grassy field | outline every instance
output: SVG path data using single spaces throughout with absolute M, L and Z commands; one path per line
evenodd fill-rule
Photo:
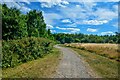
M 97 53 L 93 52 L 96 51 L 98 48 L 98 52 L 101 50 L 101 51 L 105 52 L 107 52 L 103 50 L 106 50 L 102 47 L 107 47 L 108 50 L 109 47 L 112 49 L 109 49 L 109 51 L 105 54 L 108 54 L 109 55 L 108 52 L 112 52 L 110 50 L 115 51 L 116 48 L 117 50 L 117 46 L 115 44 L 90 44 L 92 45 L 88 44 L 81 44 L 80 46 L 73 44 L 65 44 L 65 45 L 70 47 L 71 45 L 71 48 L 77 52 L 77 53 L 81 55 L 82 58 L 83 56 L 83 58 L 91 67 L 98 75 L 104 78 L 114 78 L 118 77 L 118 65 L 120 65 L 120 63 L 112 58 L 113 59 L 109 58 L 108 57 L 108 56 L 104 56 L 102 55 L 101 57 L 100 53 Z M 117 54 L 113 55 L 116 56 L 117 56 Z M 113 45 L 111 46 L 109 45 Z M 85 50 L 84 48 L 85 46 Z M 112 54 L 114 54 L 113 52 Z
M 108 58 L 111 59 L 118 61 L 120 61 L 120 53 L 118 49 L 118 45 L 116 44 L 102 44 L 88 43 L 83 44 L 85 43 L 72 43 L 70 44 L 66 44 L 64 45 L 76 48 L 83 50 L 84 50 L 95 53 L 97 54 Z
M 58 49 L 54 49 L 52 52 L 52 53 L 49 54 L 43 58 L 40 58 L 36 60 L 27 62 L 28 63 L 25 63 L 13 68 L 10 68 L 2 70 L 2 74 L 3 78 L 25 78 L 23 77 L 28 78 L 48 78 L 52 76 L 55 72 L 56 69 L 59 62 L 60 57 L 60 53 Z

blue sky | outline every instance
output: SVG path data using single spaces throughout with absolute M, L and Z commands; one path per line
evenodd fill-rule
M 47 28 L 50 28 L 52 33 L 70 33 L 68 34 L 75 33 L 93 34 L 101 35 L 112 34 L 114 34 L 114 32 L 118 32 L 118 0 L 105 0 L 107 1 L 99 0 L 89 0 L 85 2 L 84 0 L 41 0 L 31 1 L 31 2 L 28 0 L 17 0 L 17 3 L 15 0 L 11 1 L 7 0 L 4 0 L 0 3 L 6 3 L 8 7 L 15 7 L 19 9 L 20 9 L 21 12 L 25 14 L 31 10 L 35 9 L 37 10 L 41 10 L 43 13 L 44 19 L 47 25 Z

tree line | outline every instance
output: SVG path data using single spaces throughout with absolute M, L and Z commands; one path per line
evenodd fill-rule
M 54 38 L 58 41 L 63 44 L 66 43 L 120 43 L 120 33 L 116 32 L 116 35 L 105 35 L 101 36 L 95 35 L 90 34 L 92 35 L 81 34 L 83 33 L 75 34 L 65 34 L 63 33 L 53 34 Z

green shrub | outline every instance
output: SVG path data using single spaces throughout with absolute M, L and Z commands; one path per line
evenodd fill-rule
M 42 38 L 38 38 L 33 37 L 29 38 L 25 38 L 17 40 L 13 40 L 5 41 L 2 42 L 2 54 L 3 52 L 2 67 L 4 68 L 17 66 L 16 65 L 29 61 L 30 61 L 34 59 L 41 58 L 48 54 L 52 50 L 54 43 L 53 41 L 46 39 Z

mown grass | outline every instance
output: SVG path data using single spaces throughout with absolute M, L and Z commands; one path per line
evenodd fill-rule
M 60 57 L 60 53 L 58 49 L 53 49 L 52 53 L 51 53 L 47 55 L 43 58 L 40 58 L 36 60 L 27 62 L 27 63 L 22 64 L 16 67 L 12 68 L 3 69 L 2 72 L 2 77 L 5 78 L 48 78 L 52 76 L 55 72 L 56 69 L 59 62 Z
M 118 65 L 120 65 L 120 63 L 116 61 L 110 59 L 96 54 L 85 50 L 81 50 L 76 48 L 71 48 L 80 54 L 82 56 L 80 57 L 84 57 L 83 58 L 91 67 L 98 75 L 104 78 L 118 78 Z

